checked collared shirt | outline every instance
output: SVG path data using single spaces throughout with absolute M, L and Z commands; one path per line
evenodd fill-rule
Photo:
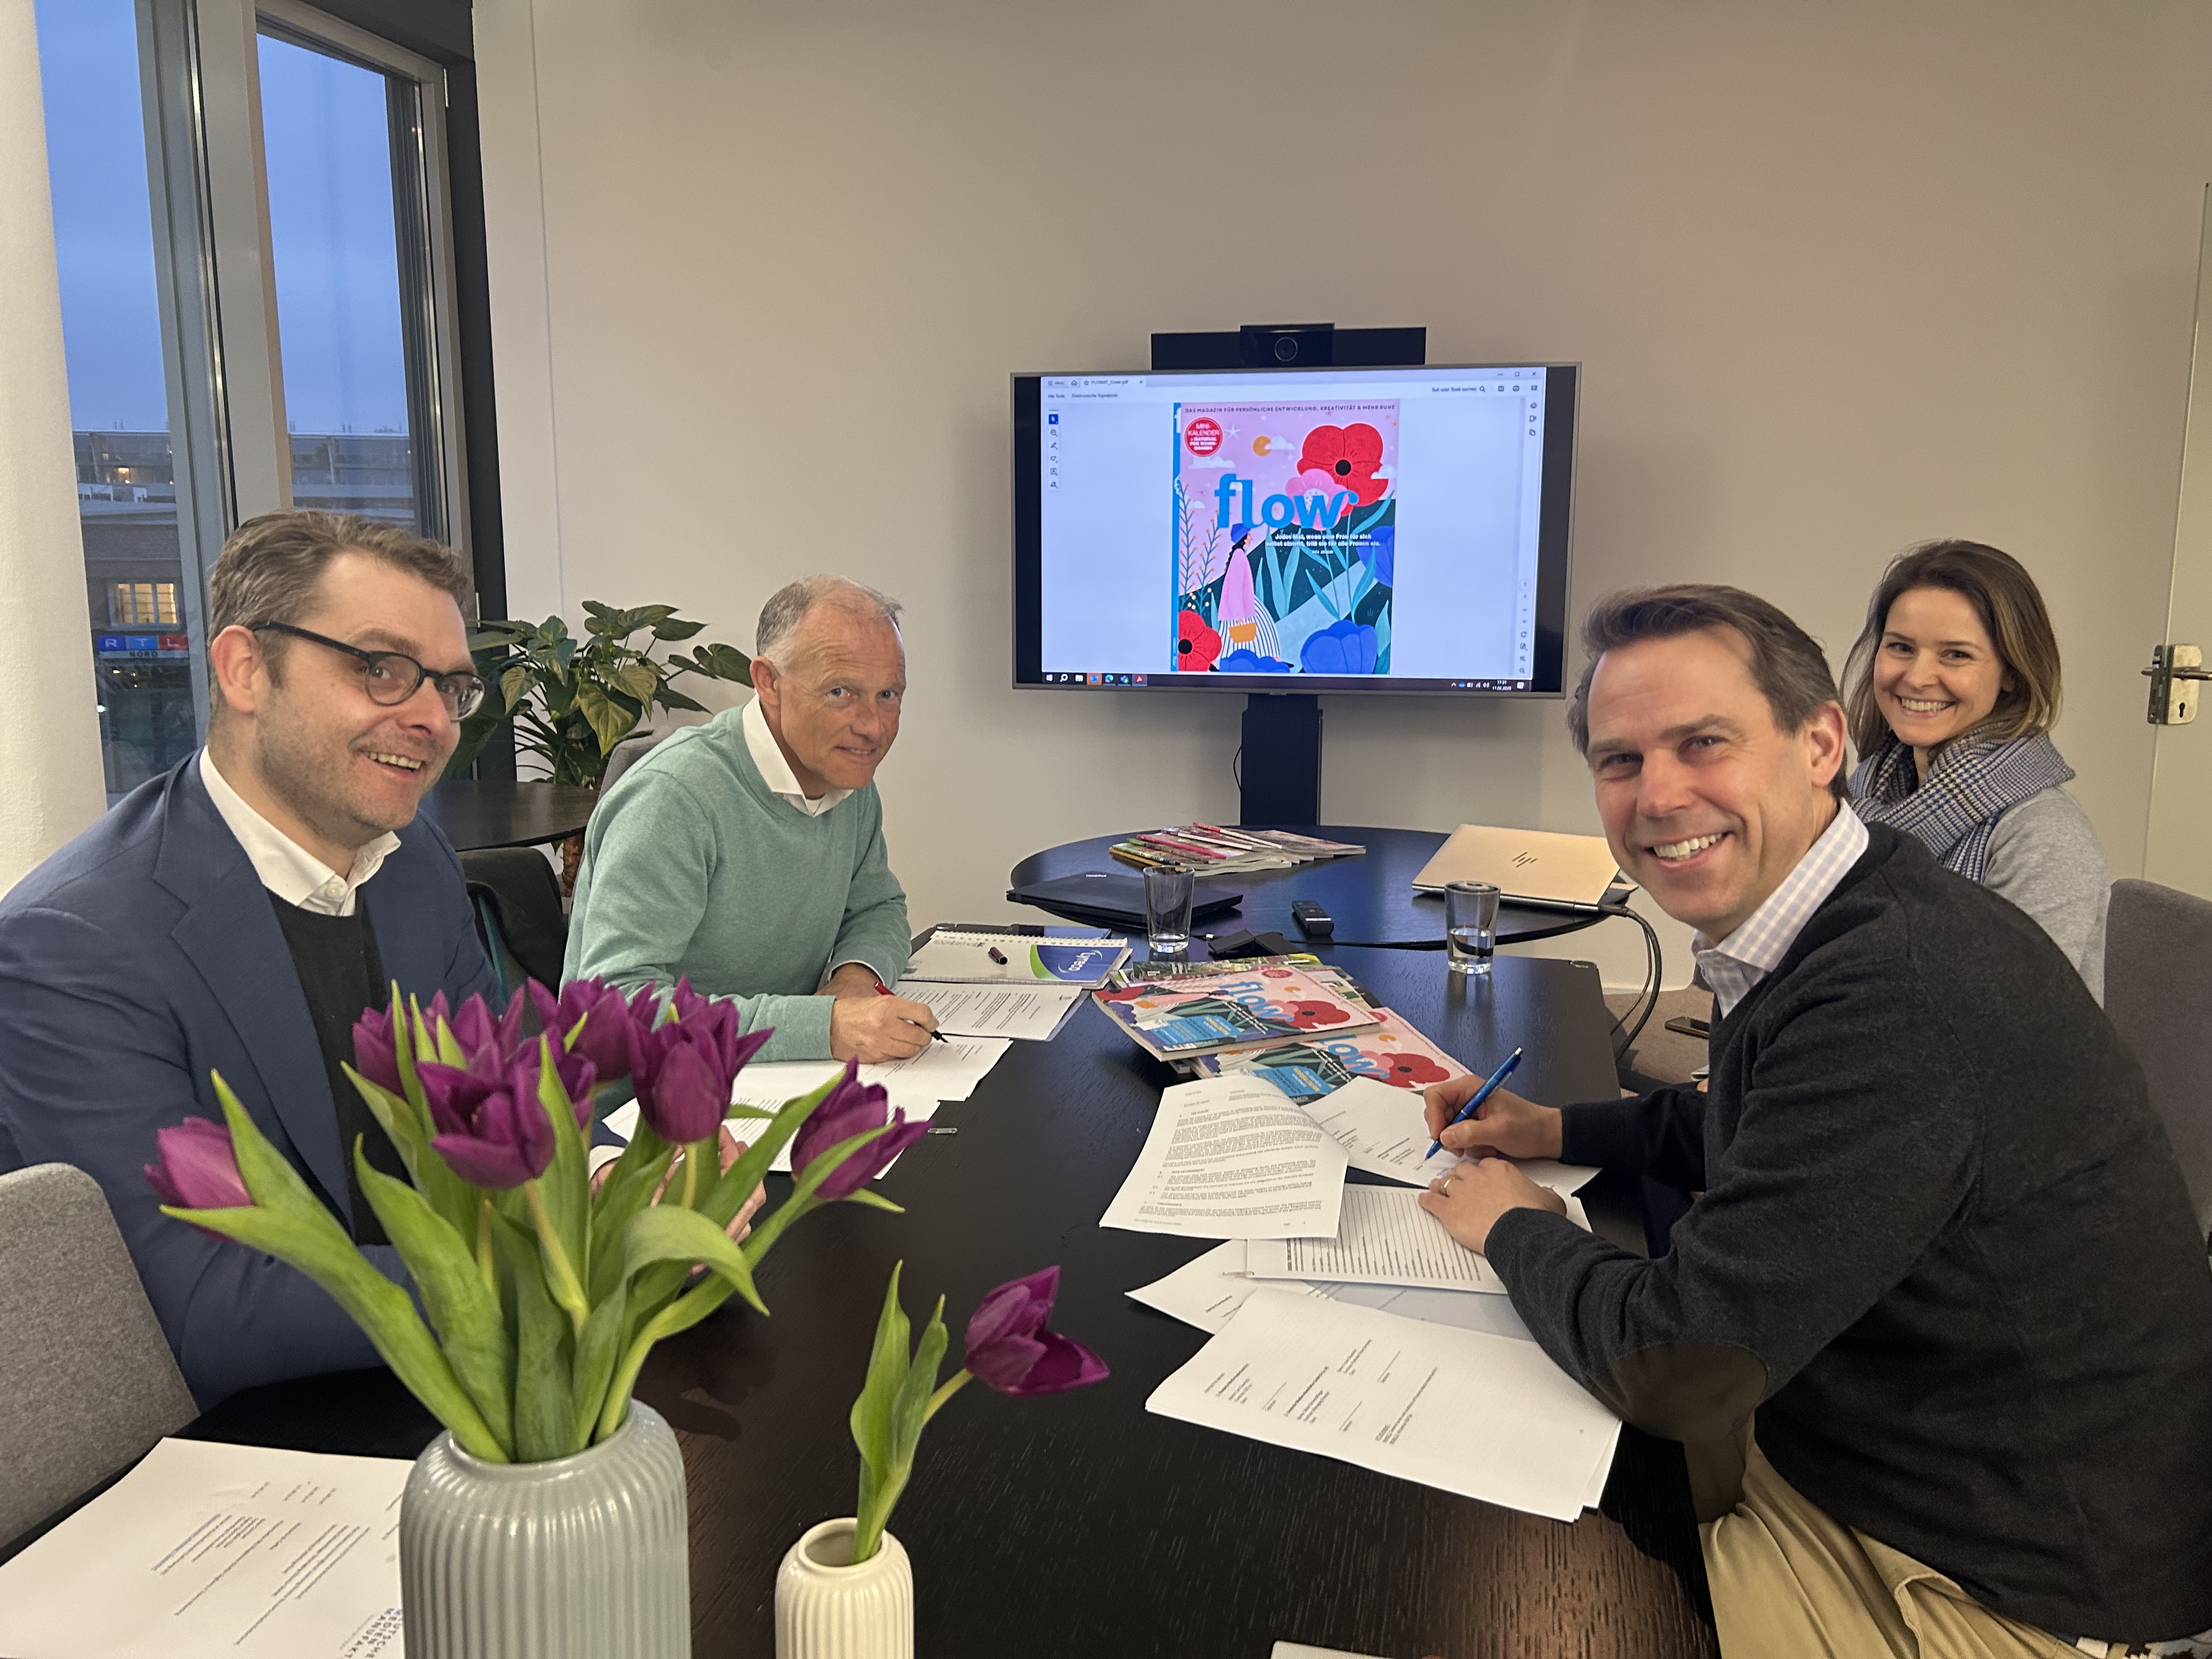
M 1700 933 L 1693 937 L 1692 948 L 1699 981 L 1713 991 L 1722 1017 L 1781 963 L 1804 926 L 1866 850 L 1870 838 L 1865 825 L 1847 803 L 1838 803 L 1834 819 L 1781 884 L 1735 929 L 1717 943 Z

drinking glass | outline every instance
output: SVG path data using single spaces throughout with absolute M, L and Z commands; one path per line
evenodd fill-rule
M 1154 957 L 1179 957 L 1187 954 L 1189 942 L 1194 877 L 1188 870 L 1156 867 L 1144 871 L 1146 927 L 1150 955 Z
M 1468 976 L 1487 976 L 1492 971 L 1501 890 L 1492 884 L 1468 881 L 1447 883 L 1445 892 L 1449 969 L 1453 974 Z

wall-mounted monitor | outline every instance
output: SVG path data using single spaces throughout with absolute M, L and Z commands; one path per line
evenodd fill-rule
M 1013 377 L 1014 683 L 1019 688 L 1559 695 L 1572 507 L 1578 365 L 1528 364 L 1019 375 Z

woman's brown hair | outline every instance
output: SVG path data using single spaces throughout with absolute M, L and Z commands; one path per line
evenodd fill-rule
M 2036 583 L 2020 562 L 1996 547 L 1954 538 L 1921 544 L 1893 559 L 1869 601 L 1865 623 L 1846 659 L 1844 704 L 1854 745 L 1863 757 L 1882 747 L 1891 729 L 1875 702 L 1872 668 L 1893 604 L 1905 592 L 1921 588 L 1945 589 L 1962 595 L 1973 605 L 2011 680 L 1976 736 L 2009 739 L 2041 734 L 2057 720 L 2061 696 L 2060 658 L 2051 623 Z

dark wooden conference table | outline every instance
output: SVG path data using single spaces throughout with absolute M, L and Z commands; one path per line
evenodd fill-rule
M 1114 1369 L 1109 1382 L 1065 1395 L 1012 1401 L 971 1386 L 933 1422 L 892 1527 L 915 1562 L 918 1651 L 925 1656 L 1192 1656 L 1265 1659 L 1279 1638 L 1399 1659 L 1585 1655 L 1698 1659 L 1715 1654 L 1680 1448 L 1626 1431 L 1602 1512 L 1567 1525 L 1146 1413 L 1144 1401 L 1206 1337 L 1124 1296 L 1203 1252 L 1208 1242 L 1100 1229 L 1097 1220 L 1133 1164 L 1170 1074 L 1085 1006 L 1051 1043 L 1018 1042 L 969 1100 L 943 1106 L 935 1123 L 959 1133 L 924 1138 L 878 1186 L 905 1215 L 840 1205 L 807 1218 L 763 1263 L 758 1283 L 773 1317 L 727 1310 L 657 1349 L 639 1389 L 680 1431 L 690 1490 L 694 1653 L 705 1656 L 772 1655 L 774 1574 L 787 1545 L 815 1521 L 853 1512 L 857 1464 L 847 1424 L 890 1268 L 903 1259 L 905 1305 L 918 1320 L 943 1292 L 956 1365 L 965 1318 L 990 1286 L 1054 1262 L 1064 1270 L 1054 1326 L 1091 1344 Z M 1558 960 L 1501 957 L 1489 984 L 1452 983 L 1437 954 L 1339 946 L 1328 957 L 1467 1063 L 1482 1070 L 1524 1045 L 1516 1089 L 1553 1104 L 1615 1092 L 1607 1020 L 1594 968 Z M 187 1431 L 208 1437 L 412 1457 L 435 1426 L 385 1373 L 373 1371 L 257 1389 L 223 1403 Z M 1642 1249 L 1634 1194 L 1600 1179 L 1583 1193 L 1595 1224 L 1626 1248 Z M 1468 1401 L 1465 1438 L 1438 1455 L 1480 1459 L 1489 1435 L 1480 1400 Z
M 423 799 L 422 811 L 439 827 L 457 851 L 543 845 L 559 842 L 584 828 L 599 798 L 594 790 L 537 781 L 452 779 L 435 784 Z

